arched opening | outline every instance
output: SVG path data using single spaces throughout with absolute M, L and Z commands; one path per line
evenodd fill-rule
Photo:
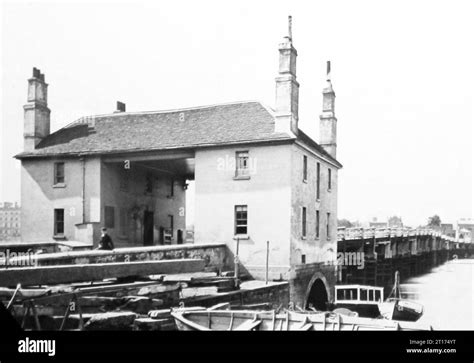
M 311 306 L 318 310 L 323 311 L 327 311 L 328 296 L 325 284 L 322 280 L 318 278 L 314 282 L 311 287 L 308 297 L 306 307 L 307 309 Z

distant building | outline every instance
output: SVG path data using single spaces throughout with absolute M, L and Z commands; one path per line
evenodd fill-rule
M 388 219 L 388 226 L 391 228 L 401 228 L 403 227 L 403 223 L 401 217 L 395 216 L 393 216 Z
M 369 227 L 372 228 L 387 228 L 388 226 L 388 222 L 381 222 L 377 221 L 377 218 L 372 218 L 374 219 L 370 222 L 369 223 Z
M 456 232 L 455 231 L 453 224 L 449 223 L 442 223 L 440 227 L 440 232 L 444 235 L 448 236 L 455 237 Z
M 472 237 L 474 234 L 474 221 L 473 219 L 469 219 L 465 218 L 467 219 L 461 219 L 457 221 L 457 226 L 456 230 L 457 238 L 462 239 L 466 241 L 472 242 Z
M 21 209 L 18 203 L 14 203 L 5 202 L 4 204 L 0 203 L 0 241 L 13 240 L 20 239 L 21 231 Z

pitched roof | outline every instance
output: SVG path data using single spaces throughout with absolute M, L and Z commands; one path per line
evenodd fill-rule
M 274 133 L 275 123 L 273 111 L 267 108 L 257 101 L 242 102 L 164 111 L 140 112 L 123 112 L 104 115 L 85 117 L 51 134 L 42 140 L 34 150 L 20 153 L 16 157 L 20 159 L 32 157 L 44 157 L 57 155 L 100 154 L 134 152 L 183 148 L 190 148 L 237 143 L 267 142 L 287 140 L 291 141 L 295 138 L 285 133 Z M 322 154 L 334 161 L 316 142 L 300 131 L 302 141 L 317 149 Z
M 136 113 L 127 112 L 87 117 L 79 120 L 51 134 L 41 141 L 33 151 L 21 153 L 18 157 L 55 155 L 60 154 L 80 154 L 139 151 L 187 147 L 194 147 L 202 145 L 265 140 L 291 139 L 289 135 L 282 133 L 274 133 L 274 119 L 270 111 L 258 102 L 243 102 L 167 111 L 143 112 Z

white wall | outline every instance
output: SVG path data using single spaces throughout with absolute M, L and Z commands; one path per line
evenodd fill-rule
M 30 242 L 39 241 L 52 241 L 54 232 L 54 209 L 64 209 L 64 235 L 67 240 L 75 240 L 75 225 L 82 222 L 83 207 L 82 200 L 82 163 L 78 158 L 70 159 L 57 159 L 43 159 L 23 160 L 22 165 L 21 190 L 21 196 L 22 221 L 21 225 L 22 233 L 22 240 Z M 86 221 L 97 222 L 96 218 L 100 215 L 100 160 L 96 158 L 86 159 L 85 166 L 86 170 L 85 175 L 86 190 L 85 199 L 85 215 Z M 54 187 L 54 162 L 65 161 L 65 187 Z
M 306 263 L 324 262 L 334 258 L 337 251 L 337 169 L 307 149 L 295 144 L 292 148 L 292 202 L 291 259 L 292 265 L 298 265 L 302 263 L 301 255 L 306 255 Z M 306 238 L 302 238 L 302 207 L 306 207 L 307 232 Z M 320 162 L 320 200 L 316 199 L 317 162 Z M 307 156 L 308 170 L 307 181 L 303 183 L 303 155 Z M 320 229 L 319 238 L 316 238 L 316 209 L 320 210 Z M 330 220 L 330 234 L 328 239 L 326 231 L 327 215 L 328 211 L 331 215 Z M 331 168 L 331 190 L 328 192 L 328 168 Z
M 255 278 L 263 278 L 265 274 L 266 242 L 270 240 L 270 278 L 278 278 L 288 273 L 289 267 L 291 192 L 291 145 L 272 145 L 235 148 L 227 148 L 200 150 L 196 151 L 195 168 L 195 238 L 196 243 L 207 242 L 225 242 L 233 252 L 236 244 L 234 237 L 234 205 L 248 205 L 248 232 L 249 240 L 240 240 L 239 256 L 242 263 Z M 234 180 L 235 172 L 235 152 L 248 149 L 252 174 L 249 180 Z

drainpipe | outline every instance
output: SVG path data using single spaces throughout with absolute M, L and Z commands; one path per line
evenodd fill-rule
M 238 288 L 240 284 L 239 283 L 239 256 L 238 258 L 239 252 L 239 246 L 240 242 L 239 238 L 237 238 L 236 243 L 236 249 L 234 259 L 234 277 L 235 281 L 234 281 L 236 289 L 237 288 Z
M 81 193 L 82 205 L 82 224 L 86 223 L 85 222 L 85 157 L 82 155 L 80 155 L 80 160 L 82 164 L 82 189 Z

